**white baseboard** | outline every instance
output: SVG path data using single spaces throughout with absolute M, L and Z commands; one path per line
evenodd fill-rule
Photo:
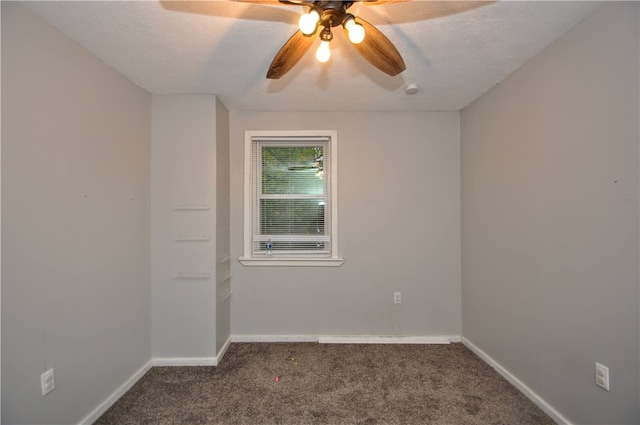
M 368 335 L 360 336 L 341 335 L 337 336 L 323 336 L 319 337 L 319 343 L 328 344 L 448 344 L 451 342 L 449 337 L 443 336 L 366 336 Z
M 159 358 L 157 357 L 152 359 L 152 364 L 154 367 L 167 366 L 218 366 L 217 357 L 161 357 Z
M 225 342 L 223 346 L 216 356 L 217 362 L 217 364 L 220 364 L 220 362 L 224 356 L 229 347 L 231 343 L 231 337 L 229 336 Z
M 460 336 L 456 335 L 442 336 L 400 336 L 358 335 L 232 335 L 231 342 L 307 342 L 351 344 L 448 344 L 452 342 L 460 342 Z
M 231 335 L 231 342 L 247 343 L 248 342 L 318 342 L 318 336 L 306 335 Z
M 218 354 L 213 357 L 155 357 L 151 360 L 152 366 L 217 366 L 226 352 L 231 342 L 231 337 L 227 339 L 227 340 Z
M 152 362 L 148 361 L 145 365 L 136 372 L 121 386 L 104 401 L 86 417 L 79 423 L 82 425 L 88 425 L 93 423 L 110 407 L 136 383 L 152 366 Z
M 501 375 L 548 415 L 558 424 L 568 425 L 572 425 L 571 422 L 556 410 L 525 384 L 512 374 L 486 353 L 473 344 L 467 339 L 463 337 L 461 342 L 484 361 L 492 367 Z

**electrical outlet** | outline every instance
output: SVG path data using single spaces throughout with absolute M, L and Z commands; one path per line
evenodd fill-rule
M 606 391 L 610 391 L 609 374 L 609 368 L 596 362 L 595 365 L 595 369 L 596 385 L 606 390 Z
M 394 292 L 394 303 L 396 304 L 400 304 L 402 302 L 401 299 L 401 292 Z
M 54 371 L 53 369 L 49 369 L 41 375 L 41 379 L 42 395 L 44 396 L 55 389 L 54 375 Z

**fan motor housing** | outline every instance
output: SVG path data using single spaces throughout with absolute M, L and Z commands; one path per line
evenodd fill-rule
M 333 27 L 342 25 L 346 14 L 346 10 L 355 2 L 351 1 L 323 1 L 314 1 L 314 6 L 322 11 L 320 20 L 320 24 L 325 27 L 329 26 Z
M 315 8 L 319 11 L 321 15 L 319 24 L 325 27 L 334 27 L 342 24 L 346 15 L 346 10 L 353 5 L 354 1 L 319 0 L 278 0 L 284 4 L 310 6 Z M 375 0 L 359 0 L 362 1 L 377 1 Z

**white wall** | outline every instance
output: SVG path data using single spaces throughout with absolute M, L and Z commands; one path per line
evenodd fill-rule
M 216 341 L 216 293 L 217 231 L 216 216 L 219 209 L 217 203 L 217 135 L 224 137 L 225 122 L 217 131 L 217 118 L 225 116 L 223 105 L 212 95 L 154 95 L 152 103 L 151 222 L 152 302 L 152 336 L 154 357 L 166 359 L 199 359 L 214 363 L 217 352 Z M 210 273 L 210 277 L 199 279 L 179 279 L 178 273 Z M 207 205 L 207 209 L 193 210 L 179 210 L 180 205 L 190 206 Z M 193 238 L 206 235 L 209 239 L 198 241 L 179 241 L 179 237 Z M 224 153 L 224 144 L 219 150 Z
M 233 283 L 231 322 L 233 335 L 450 335 L 460 335 L 460 314 L 459 113 L 321 113 L 249 112 L 231 111 L 231 244 Z M 338 180 L 340 254 L 346 262 L 338 268 L 296 267 L 250 267 L 241 265 L 236 259 L 242 255 L 244 130 L 288 130 L 293 129 L 338 130 Z M 393 304 L 394 291 L 402 292 L 403 304 Z
M 639 235 L 638 231 L 639 149 L 639 62 L 638 2 L 607 4 L 481 98 L 461 111 L 462 170 L 462 287 L 463 335 L 524 383 L 569 421 L 576 423 L 638 423 L 639 383 Z M 610 367 L 611 391 L 607 392 L 595 386 L 594 361 Z
M 151 111 L 149 95 L 47 24 L 19 3 L 2 2 L 2 323 L 2 423 L 77 424 L 149 361 L 151 355 L 149 249 L 149 154 Z M 56 389 L 45 397 L 41 396 L 40 375 L 47 368 L 54 368 Z

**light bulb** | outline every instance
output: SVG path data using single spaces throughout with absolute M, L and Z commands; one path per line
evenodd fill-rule
M 310 35 L 314 33 L 316 29 L 320 16 L 316 9 L 311 9 L 309 13 L 302 15 L 299 20 L 299 28 L 302 33 L 306 35 Z
M 365 36 L 365 31 L 363 26 L 359 24 L 354 24 L 348 32 L 348 34 L 350 41 L 354 44 L 358 44 L 364 40 Z
M 331 55 L 330 48 L 330 42 L 328 41 L 323 41 L 325 40 L 321 41 L 320 45 L 316 52 L 316 56 L 317 60 L 323 63 L 328 61 L 329 60 Z
M 345 22 L 345 27 L 348 32 L 348 36 L 350 40 L 353 44 L 358 44 L 362 42 L 365 36 L 365 32 L 364 27 L 360 24 L 356 23 L 354 18 L 350 16 Z
M 330 42 L 328 41 L 321 41 L 320 45 L 316 52 L 316 57 L 318 61 L 323 63 L 327 62 L 330 58 L 331 54 L 330 49 Z

